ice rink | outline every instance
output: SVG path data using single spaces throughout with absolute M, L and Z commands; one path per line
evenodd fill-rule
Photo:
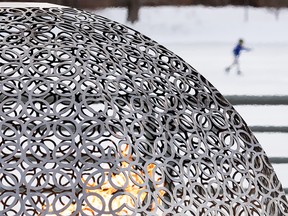
M 205 77 L 224 95 L 288 95 L 288 9 L 280 9 L 278 17 L 272 9 L 235 7 L 214 8 L 198 6 L 194 7 L 173 7 L 141 8 L 139 21 L 133 24 L 126 22 L 127 10 L 119 8 L 100 10 L 96 13 L 129 26 L 152 38 L 181 57 Z M 283 126 L 288 126 L 288 106 L 237 106 L 236 109 L 250 126 L 260 125 Z M 255 134 L 268 156 L 279 156 L 288 157 L 288 134 L 282 133 L 257 133 Z M 243 75 L 239 76 L 232 70 L 228 75 L 224 70 L 232 61 L 232 49 L 239 38 L 244 38 L 246 47 L 253 48 L 250 52 L 243 52 L 240 59 L 241 69 Z M 276 172 L 284 187 L 288 189 L 288 165 L 274 165 Z

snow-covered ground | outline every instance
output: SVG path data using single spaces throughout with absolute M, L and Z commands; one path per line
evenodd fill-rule
M 126 22 L 127 12 L 125 8 L 113 8 L 95 11 L 96 13 L 129 26 L 150 37 L 179 55 L 203 75 L 224 95 L 244 94 L 253 95 L 288 95 L 288 89 L 288 9 L 281 9 L 277 18 L 274 10 L 263 8 L 227 7 L 217 8 L 198 6 L 191 6 L 187 7 L 160 7 L 154 8 L 144 7 L 140 9 L 140 20 L 133 24 Z M 235 107 L 249 125 L 275 125 L 288 126 L 288 106 L 258 107 Z M 269 156 L 288 156 L 288 134 L 275 133 L 263 134 L 255 134 Z M 244 53 L 241 57 L 241 68 L 243 75 L 239 76 L 234 72 L 225 75 L 224 68 L 232 62 L 232 49 L 239 38 L 244 38 L 246 46 L 252 48 L 251 52 Z M 288 187 L 288 165 L 273 165 L 284 187 Z
M 288 9 L 281 9 L 278 18 L 276 18 L 275 12 L 270 9 L 235 7 L 229 7 L 217 8 L 198 6 L 192 6 L 188 7 L 158 7 L 154 8 L 144 7 L 140 9 L 139 21 L 134 24 L 126 22 L 127 9 L 117 8 L 95 11 L 99 14 L 129 26 L 152 38 L 176 53 L 189 63 L 202 74 L 223 94 L 288 94 L 288 88 L 287 64 L 288 54 Z M 239 38 L 244 38 L 246 46 L 252 48 L 251 52 L 244 53 L 241 57 L 241 69 L 244 75 L 240 77 L 232 73 L 227 76 L 224 72 L 224 68 L 231 63 L 232 59 L 231 50 Z M 245 18 L 248 13 L 248 20 Z

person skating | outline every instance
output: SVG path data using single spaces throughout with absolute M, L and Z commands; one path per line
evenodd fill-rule
M 239 40 L 236 46 L 234 47 L 233 52 L 233 57 L 234 57 L 233 61 L 231 65 L 225 68 L 225 70 L 227 73 L 231 71 L 230 70 L 234 67 L 236 67 L 237 73 L 239 76 L 241 73 L 239 61 L 239 58 L 242 50 L 249 51 L 252 49 L 248 48 L 247 48 L 243 46 L 244 42 L 244 40 L 243 39 L 239 39 Z

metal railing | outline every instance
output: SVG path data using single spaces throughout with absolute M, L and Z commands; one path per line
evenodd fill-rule
M 265 95 L 261 96 L 241 95 L 228 95 L 224 97 L 234 106 L 243 105 L 255 106 L 253 105 L 261 106 L 265 105 L 265 106 L 286 105 L 288 106 L 288 95 L 279 96 Z M 255 133 L 288 133 L 288 126 L 272 126 L 259 125 L 257 126 L 250 126 L 250 129 Z M 287 157 L 269 157 L 270 162 L 273 164 L 287 164 L 288 166 L 288 154 Z M 288 188 L 284 188 L 286 195 L 288 195 Z M 287 124 L 288 125 L 288 121 Z

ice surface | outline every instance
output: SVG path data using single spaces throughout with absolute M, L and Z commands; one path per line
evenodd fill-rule
M 140 18 L 138 22 L 133 24 L 126 21 L 127 12 L 126 9 L 120 8 L 107 9 L 96 11 L 96 13 L 125 24 L 133 28 L 150 37 L 173 51 L 189 63 L 203 75 L 224 95 L 231 94 L 252 94 L 261 95 L 265 94 L 274 95 L 288 94 L 287 58 L 288 60 L 288 9 L 281 9 L 277 18 L 275 14 L 275 10 L 263 8 L 227 7 L 216 8 L 199 6 L 190 6 L 188 7 L 143 7 L 140 11 Z M 247 47 L 252 48 L 252 51 L 243 53 L 240 59 L 243 76 L 237 76 L 235 72 L 231 72 L 228 76 L 224 72 L 224 68 L 232 63 L 232 51 L 233 47 L 239 38 L 243 38 Z M 244 18 L 248 12 L 248 20 Z
M 223 7 L 217 8 L 197 6 L 187 7 L 144 7 L 140 9 L 140 20 L 134 24 L 126 22 L 127 12 L 124 8 L 115 8 L 96 11 L 96 13 L 129 26 L 150 37 L 171 50 L 181 57 L 203 75 L 224 95 L 288 95 L 288 89 L 288 9 L 280 9 L 278 19 L 274 10 L 265 8 L 239 7 Z M 249 125 L 275 125 L 288 126 L 288 106 L 263 107 L 239 106 L 235 107 Z M 288 157 L 288 134 L 274 133 L 255 133 L 256 137 L 262 145 L 268 156 L 277 156 Z M 227 74 L 223 71 L 225 67 L 231 64 L 233 47 L 239 38 L 244 38 L 246 46 L 252 48 L 252 51 L 241 54 L 240 62 L 243 75 L 239 77 L 234 70 Z M 273 165 L 284 187 L 288 187 L 288 165 Z

